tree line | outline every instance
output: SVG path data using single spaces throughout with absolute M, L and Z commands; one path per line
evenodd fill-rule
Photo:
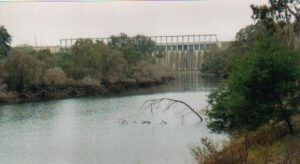
M 168 70 L 155 64 L 155 59 L 152 54 L 155 52 L 155 42 L 146 36 L 138 35 L 134 37 L 129 37 L 123 33 L 119 35 L 110 37 L 110 41 L 106 44 L 101 41 L 94 42 L 89 39 L 80 39 L 67 51 L 62 51 L 55 53 L 51 53 L 49 49 L 41 50 L 34 50 L 34 48 L 29 46 L 14 47 L 10 47 L 11 37 L 4 26 L 0 26 L 0 81 L 3 85 L 7 86 L 7 90 L 12 91 L 21 91 L 27 89 L 46 86 L 52 86 L 61 87 L 70 85 L 97 86 L 107 83 L 138 83 L 159 81 L 166 76 L 170 76 Z

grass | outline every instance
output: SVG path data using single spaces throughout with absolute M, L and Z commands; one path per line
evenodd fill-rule
M 279 124 L 271 126 L 266 126 L 262 127 L 255 131 L 232 136 L 230 142 L 225 145 L 222 150 L 212 153 L 208 149 L 204 143 L 204 146 L 200 148 L 198 147 L 193 150 L 194 154 L 195 154 L 199 163 L 212 164 L 263 164 L 296 164 L 300 163 L 300 115 L 297 115 L 292 118 L 295 131 L 295 135 L 289 135 L 288 130 L 284 123 Z M 200 151 L 194 151 L 195 150 L 202 150 Z

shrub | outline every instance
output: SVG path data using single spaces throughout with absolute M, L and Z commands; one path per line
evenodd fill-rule
M 0 77 L 0 92 L 2 92 L 6 91 L 7 87 L 7 86 Z
M 114 51 L 107 57 L 106 61 L 106 65 L 105 69 L 106 71 L 104 79 L 109 82 L 112 83 L 123 81 L 125 81 L 128 77 L 127 73 L 128 75 L 129 68 L 128 63 L 125 59 L 122 53 L 118 51 Z
M 65 85 L 67 83 L 68 79 L 64 72 L 61 68 L 57 67 L 53 68 L 51 68 L 47 70 L 45 76 L 44 74 L 43 80 L 46 85 Z
M 33 56 L 19 52 L 18 53 L 10 55 L 5 65 L 5 69 L 7 73 L 6 83 L 7 83 L 9 89 L 12 90 L 22 90 L 26 88 L 28 88 L 41 84 L 41 78 L 44 71 L 44 65 L 35 58 Z
M 79 81 L 79 85 L 84 86 L 100 86 L 100 81 L 95 79 L 93 79 L 89 76 L 87 76 L 85 77 Z
M 196 158 L 199 164 L 200 162 L 200 164 L 204 163 L 210 158 L 217 153 L 218 147 L 217 143 L 215 143 L 211 140 L 209 138 L 205 137 L 206 138 L 201 138 L 201 144 L 203 145 L 198 145 L 192 148 L 192 152 L 193 154 Z
M 162 80 L 163 77 L 169 75 L 169 70 L 161 66 L 158 66 L 158 65 L 145 62 L 141 62 L 134 67 L 133 72 L 134 70 L 133 78 L 137 80 L 139 82 L 149 82 L 153 81 Z
M 93 41 L 89 39 L 80 39 L 72 46 L 71 51 L 71 61 L 73 61 L 68 64 L 72 64 L 71 69 L 71 74 L 74 79 L 81 79 L 87 76 L 89 76 L 95 79 L 99 79 L 100 80 L 101 75 L 103 71 L 103 67 L 107 53 L 107 47 L 103 42 L 99 42 L 93 43 Z

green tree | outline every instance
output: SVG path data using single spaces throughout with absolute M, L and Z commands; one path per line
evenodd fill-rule
M 251 6 L 253 13 L 252 17 L 254 20 L 258 20 L 258 22 L 262 22 L 269 29 L 275 29 L 274 22 L 278 24 L 281 29 L 280 35 L 281 35 L 283 41 L 286 41 L 282 43 L 284 44 L 288 44 L 289 47 L 299 49 L 300 33 L 300 0 L 268 0 L 269 4 L 260 6 L 256 5 L 251 5 Z
M 288 29 L 292 27 L 293 31 L 297 33 L 299 36 L 300 32 L 300 0 L 268 0 L 269 4 L 260 6 L 256 5 L 251 5 L 251 6 L 253 13 L 252 17 L 254 20 L 258 20 L 263 22 L 264 24 L 268 26 L 268 25 L 272 26 L 273 22 L 279 22 L 279 24 L 283 27 L 288 26 Z M 291 21 L 293 21 L 293 24 L 291 24 Z
M 237 60 L 247 55 L 248 54 L 244 52 L 247 52 L 255 42 L 261 39 L 266 35 L 263 34 L 270 33 L 262 23 L 255 23 L 257 24 L 246 26 L 247 27 L 241 29 L 236 35 L 236 37 L 235 41 L 229 43 L 228 47 L 222 48 L 211 49 L 204 54 L 204 58 L 201 70 L 203 72 L 227 77 L 230 72 L 231 72 L 232 68 Z
M 300 0 L 269 0 L 269 5 L 261 5 L 263 6 L 251 5 L 251 7 L 253 12 L 253 16 L 251 16 L 255 19 L 265 20 L 269 19 L 286 22 L 287 24 L 293 18 L 296 22 L 300 22 Z
M 300 87 L 299 83 L 300 75 L 298 61 L 299 63 L 299 53 L 278 45 L 273 37 L 265 37 L 265 39 L 257 42 L 248 53 L 251 54 L 244 58 L 237 64 L 236 64 L 234 69 L 225 85 L 209 95 L 209 103 L 211 110 L 207 112 L 211 119 L 209 126 L 213 131 L 222 132 L 222 131 L 229 132 L 244 130 L 254 130 L 260 126 L 269 122 L 270 121 L 285 121 L 290 133 L 294 132 L 290 117 L 294 114 L 299 112 L 299 96 Z
M 0 26 L 0 58 L 4 56 L 7 56 L 10 49 L 11 38 L 10 34 L 9 34 L 4 26 Z
M 71 49 L 71 53 L 72 67 L 71 73 L 73 78 L 76 79 L 83 79 L 86 75 L 99 80 L 101 79 L 101 75 L 103 72 L 103 67 L 105 60 L 105 56 L 107 55 L 108 51 L 106 45 L 102 42 L 98 41 L 94 44 L 93 41 L 89 39 L 80 39 L 73 45 Z
M 137 51 L 141 53 L 143 55 L 151 56 L 152 54 L 155 50 L 155 45 L 156 43 L 152 40 L 151 39 L 151 38 L 141 35 L 136 35 L 136 36 L 132 38 L 132 41 Z
M 124 55 L 119 51 L 112 51 L 108 56 L 106 59 L 105 70 L 106 70 L 104 74 L 104 79 L 106 82 L 113 83 L 125 81 L 128 77 L 129 69 L 129 65 L 127 61 L 126 59 L 125 61 Z
M 35 58 L 44 63 L 45 63 L 45 64 L 47 68 L 51 68 L 56 66 L 56 60 L 58 60 L 54 57 L 56 57 L 55 55 L 51 53 L 49 49 L 43 49 L 45 50 L 40 50 L 32 52 L 32 56 L 33 54 Z
M 217 75 L 215 76 L 224 76 L 226 77 L 228 75 L 230 63 L 232 62 L 231 57 L 233 56 L 229 51 L 229 49 L 226 50 L 222 49 L 212 49 L 204 54 L 203 59 L 204 62 L 203 63 L 201 68 L 201 72 Z
M 27 89 L 41 84 L 42 76 L 44 72 L 45 68 L 44 69 L 44 64 L 39 61 L 31 55 L 23 53 L 18 52 L 10 55 L 6 63 L 5 64 L 5 69 L 7 73 L 6 82 L 10 90 L 15 90 L 20 91 L 27 88 Z
M 65 85 L 67 83 L 68 79 L 64 72 L 61 68 L 57 67 L 53 68 L 48 69 L 43 77 L 43 83 L 47 85 L 55 85 L 53 86 Z
M 155 49 L 155 42 L 153 41 L 148 37 L 140 35 L 131 38 L 126 35 L 127 34 L 122 33 L 118 36 L 111 36 L 108 44 L 111 49 L 119 51 L 123 53 L 126 60 L 130 63 L 135 64 L 139 62 L 143 56 L 151 56 Z

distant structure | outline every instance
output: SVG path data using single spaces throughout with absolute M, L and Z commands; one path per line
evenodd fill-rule
M 38 51 L 41 50 L 48 50 L 46 49 L 50 50 L 51 53 L 56 53 L 60 51 L 60 46 L 34 46 L 33 49 Z
M 157 59 L 157 63 L 170 67 L 174 70 L 185 71 L 200 70 L 203 62 L 203 56 L 205 52 L 212 48 L 220 47 L 216 34 L 208 34 L 206 35 L 186 35 L 164 36 L 157 36 L 151 37 L 157 44 L 157 46 L 160 46 L 165 53 L 163 58 Z
M 174 70 L 188 71 L 191 70 L 197 70 L 201 69 L 201 66 L 203 62 L 203 56 L 205 52 L 212 48 L 219 47 L 220 45 L 217 38 L 217 34 L 206 34 L 202 35 L 183 35 L 161 36 L 149 36 L 156 44 L 155 51 L 153 55 L 156 55 L 162 49 L 164 56 L 157 59 L 157 63 L 171 68 Z M 72 38 L 74 39 L 60 39 L 60 49 L 69 49 L 78 39 Z M 109 43 L 109 38 L 88 38 L 95 42 L 98 41 L 102 41 L 105 43 Z

